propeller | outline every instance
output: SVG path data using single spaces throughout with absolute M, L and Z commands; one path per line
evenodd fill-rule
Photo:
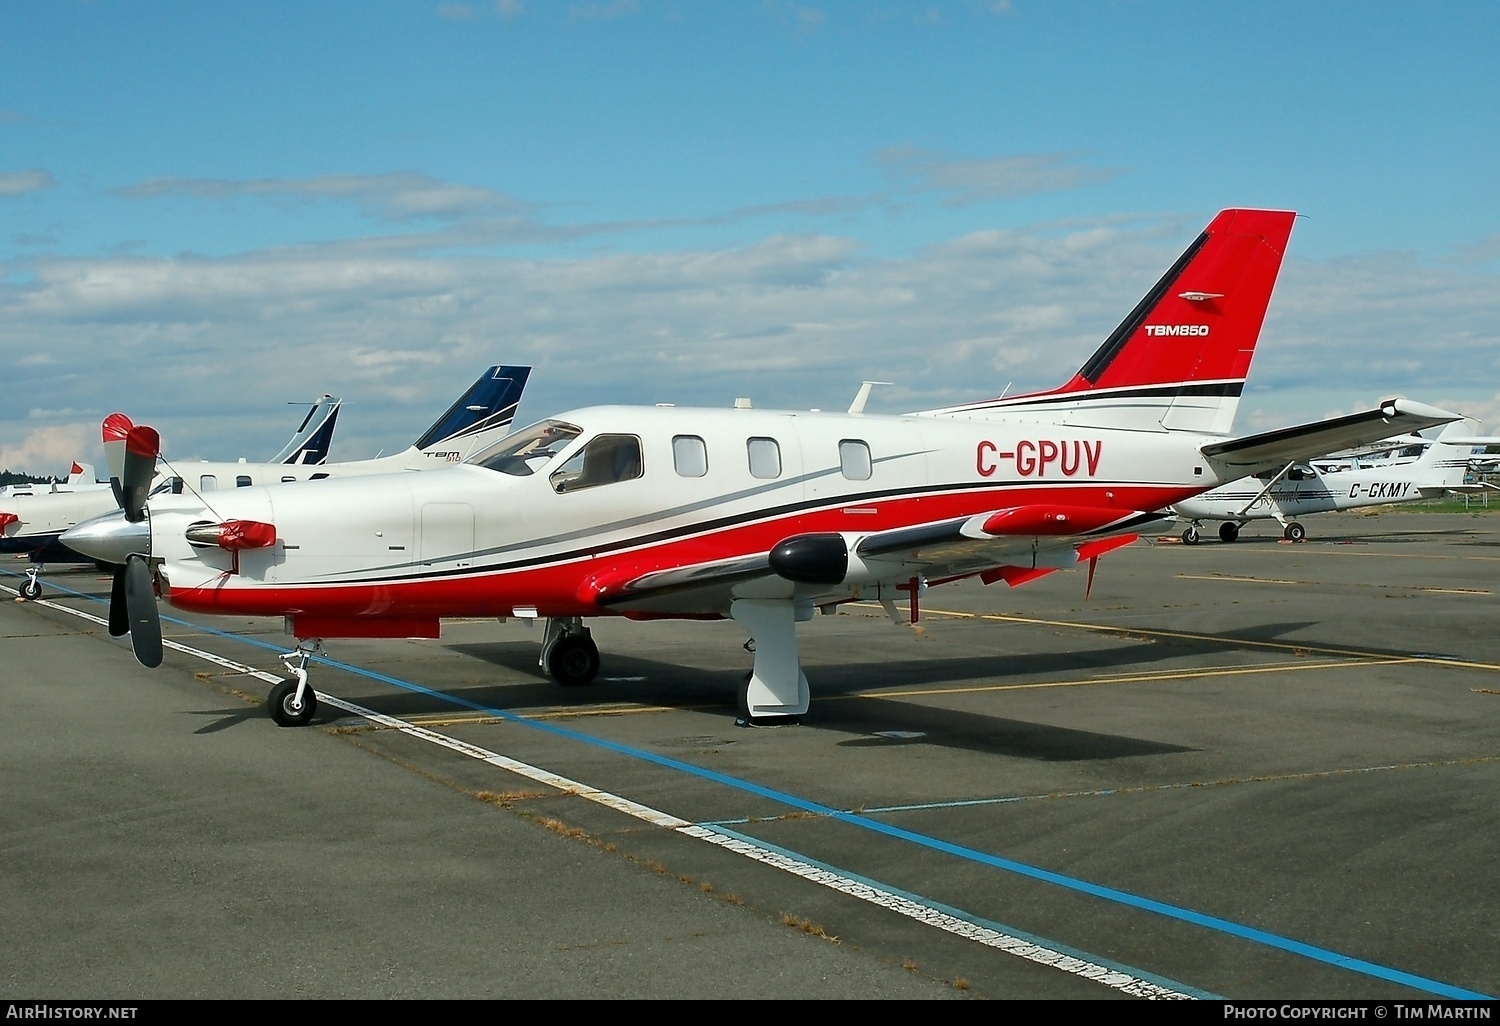
M 152 428 L 133 425 L 127 416 L 115 412 L 103 422 L 102 435 L 112 488 L 126 523 L 114 519 L 98 524 L 79 525 L 74 541 L 106 545 L 114 565 L 108 625 L 109 635 L 119 637 L 129 634 L 136 659 L 147 668 L 160 665 L 163 655 L 161 630 L 153 577 L 149 562 L 151 541 L 147 500 L 160 448 L 159 434 Z

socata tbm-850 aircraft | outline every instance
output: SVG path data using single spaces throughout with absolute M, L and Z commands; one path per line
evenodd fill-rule
M 1437 498 L 1449 491 L 1463 491 L 1473 452 L 1491 444 L 1500 444 L 1500 439 L 1472 435 L 1478 424 L 1468 419 L 1448 424 L 1435 439 L 1410 438 L 1410 446 L 1422 448 L 1414 458 L 1363 462 L 1358 459 L 1291 462 L 1274 473 L 1244 478 L 1174 504 L 1171 509 L 1180 519 L 1190 521 L 1181 538 L 1188 544 L 1197 544 L 1202 520 L 1221 520 L 1217 535 L 1223 542 L 1235 542 L 1244 523 L 1258 519 L 1274 519 L 1283 526 L 1283 537 L 1294 542 L 1306 538 L 1306 529 L 1296 518 L 1317 513 Z
M 577 410 L 523 429 L 463 464 L 431 473 L 236 490 L 205 508 L 145 508 L 128 484 L 126 510 L 72 530 L 66 543 L 127 567 L 111 599 L 111 634 L 133 630 L 138 658 L 161 661 L 152 572 L 164 598 L 179 608 L 210 613 L 283 616 L 300 645 L 287 659 L 295 678 L 273 688 L 269 705 L 278 724 L 306 723 L 316 707 L 305 664 L 320 639 L 347 637 L 438 637 L 441 617 L 547 618 L 541 662 L 563 684 L 591 681 L 600 663 L 584 617 L 734 618 L 754 641 L 754 666 L 738 696 L 743 723 L 804 714 L 810 695 L 797 655 L 795 623 L 854 599 L 878 599 L 893 616 L 903 595 L 914 619 L 925 588 L 966 577 L 1014 584 L 1097 557 L 1129 541 L 1163 509 L 1214 485 L 1315 454 L 1457 419 L 1432 408 L 1393 399 L 1371 412 L 1240 439 L 1227 437 L 1295 214 L 1243 209 L 1220 213 L 1074 377 L 1055 390 L 906 415 L 609 406 Z M 150 458 L 151 436 L 130 437 L 137 464 Z

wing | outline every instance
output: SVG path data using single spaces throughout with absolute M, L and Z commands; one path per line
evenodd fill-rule
M 860 596 L 889 597 L 914 579 L 934 585 L 977 575 L 987 584 L 1002 580 L 1013 586 L 1085 561 L 1135 540 L 1142 529 L 1166 523 L 1159 513 L 1083 507 L 1028 505 L 866 534 L 814 533 L 789 537 L 769 550 L 678 567 L 620 568 L 589 579 L 579 597 L 630 615 L 724 615 L 736 598 L 786 598 L 825 604 Z
M 1318 458 L 1328 453 L 1386 439 L 1395 434 L 1416 432 L 1421 429 L 1462 419 L 1460 415 L 1406 399 L 1392 399 L 1384 402 L 1375 410 L 1204 445 L 1199 448 L 1205 459 L 1227 471 L 1219 475 L 1222 480 L 1278 471 L 1290 463 Z

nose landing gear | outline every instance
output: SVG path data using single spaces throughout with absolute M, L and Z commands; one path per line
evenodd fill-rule
M 307 683 L 308 675 L 307 664 L 313 655 L 321 652 L 321 642 L 316 639 L 299 642 L 297 648 L 281 656 L 285 666 L 295 677 L 291 680 L 286 680 L 272 688 L 267 703 L 272 720 L 282 727 L 303 726 L 310 722 L 317 710 L 316 692 Z

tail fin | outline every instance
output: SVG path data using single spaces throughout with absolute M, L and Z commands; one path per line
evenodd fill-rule
M 1436 437 L 1436 441 L 1428 447 L 1416 461 L 1426 474 L 1436 478 L 1438 483 L 1445 488 L 1457 488 L 1465 483 L 1474 451 L 1483 451 L 1485 439 L 1476 437 L 1479 423 L 1471 419 L 1464 419 L 1447 424 Z M 1424 479 L 1418 483 L 1425 488 L 1430 484 Z
M 488 369 L 415 443 L 415 448 L 429 455 L 441 454 L 449 461 L 457 462 L 504 436 L 512 424 L 531 370 L 530 366 L 495 366 Z
M 327 462 L 341 399 L 325 394 L 315 402 L 299 427 L 285 447 L 270 462 L 275 463 L 305 465 L 320 465 Z
M 1148 430 L 1181 430 L 1225 434 L 1230 430 L 1295 217 L 1295 212 L 1246 209 L 1222 210 L 1069 381 L 1055 390 L 987 401 L 933 413 L 984 416 L 1022 410 L 1068 424 Z

